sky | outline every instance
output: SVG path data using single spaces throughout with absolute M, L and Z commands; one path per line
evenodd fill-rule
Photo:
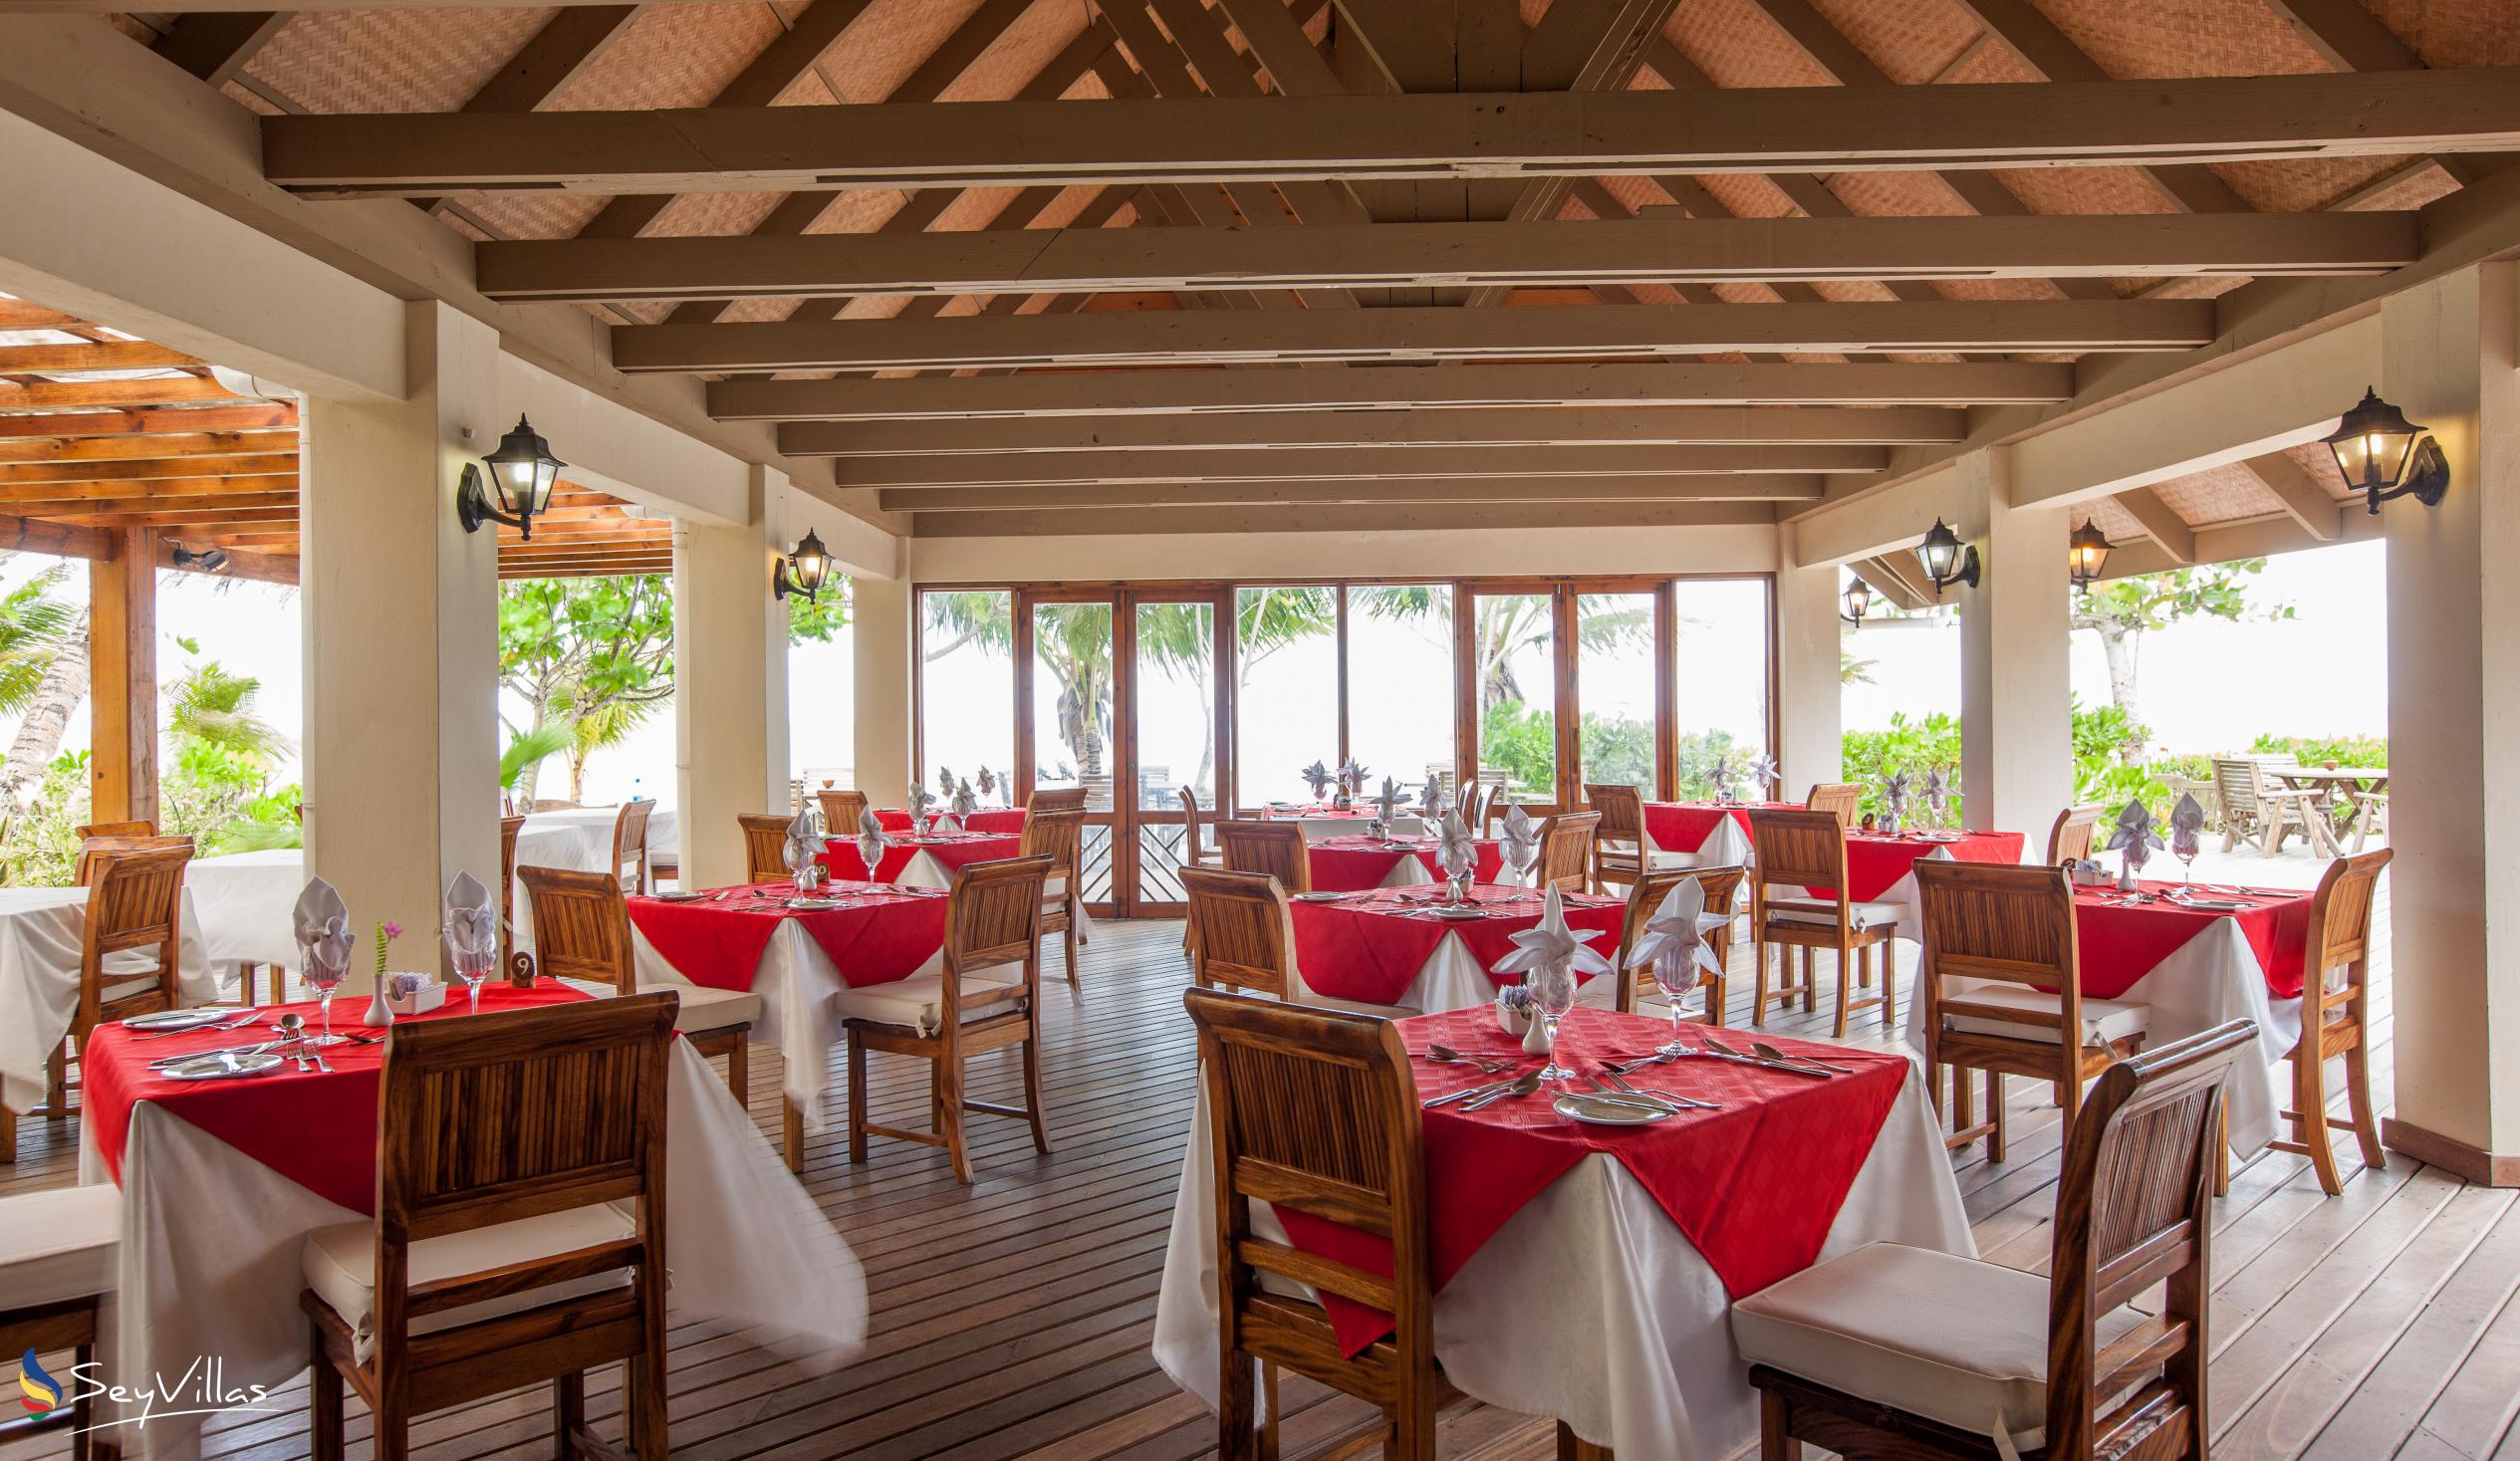
M 2188 621 L 2143 639 L 2139 706 L 2154 744 L 2182 754 L 2240 749 L 2261 732 L 2300 735 L 2387 734 L 2385 545 L 2371 541 L 2273 557 L 2251 586 L 2252 602 L 2293 606 L 2289 621 Z M 160 681 L 174 681 L 192 661 L 175 639 L 194 639 L 202 656 L 262 682 L 257 712 L 295 738 L 303 722 L 300 598 L 286 587 L 162 571 L 159 577 Z M 1375 773 L 1412 778 L 1451 756 L 1449 648 L 1423 627 L 1358 615 L 1352 624 L 1354 751 Z M 1239 731 L 1246 803 L 1298 793 L 1304 763 L 1335 759 L 1335 659 L 1327 642 L 1295 644 L 1249 667 Z M 1682 716 L 1685 728 L 1757 726 L 1764 649 L 1754 583 L 1734 581 L 1683 585 Z M 1846 636 L 1848 650 L 1873 662 L 1872 683 L 1847 686 L 1842 704 L 1849 729 L 1881 728 L 1893 713 L 1959 712 L 1959 635 L 1956 622 L 1873 623 Z M 969 774 L 1011 765 L 1011 665 L 968 649 L 926 666 L 927 760 Z M 791 774 L 851 784 L 852 652 L 846 632 L 833 643 L 790 649 Z M 599 804 L 636 795 L 673 802 L 675 725 L 669 702 L 620 746 L 591 761 L 585 794 Z M 1142 702 L 1145 760 L 1175 782 L 1194 774 L 1206 730 L 1189 683 L 1151 675 Z M 1589 679 L 1588 703 L 1650 702 L 1649 664 L 1624 662 Z M 2072 687 L 2085 705 L 2108 700 L 2107 673 L 2096 638 L 2085 632 L 2072 645 Z M 1 591 L 58 561 L 21 553 L 0 564 Z M 86 576 L 75 563 L 58 594 L 84 603 Z M 557 758 L 545 768 L 545 795 L 560 795 L 566 768 Z M 70 724 L 65 750 L 88 744 L 85 707 Z M 1046 694 L 1041 742 L 1057 744 Z M 0 717 L 0 738 L 15 734 L 15 717 Z

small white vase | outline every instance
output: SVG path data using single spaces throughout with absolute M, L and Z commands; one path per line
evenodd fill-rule
M 1548 1056 L 1554 1048 L 1550 1024 L 1545 1014 L 1535 1009 L 1529 1017 L 1529 1027 L 1525 1033 L 1522 1048 L 1526 1054 Z
M 363 1026 L 371 1028 L 383 1028 L 391 1026 L 396 1018 L 387 1001 L 383 976 L 379 976 L 372 987 L 372 1001 L 361 1021 Z

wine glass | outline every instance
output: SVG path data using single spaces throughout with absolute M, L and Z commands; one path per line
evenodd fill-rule
M 445 935 L 448 946 L 451 966 L 467 988 L 470 1013 L 477 1014 L 482 985 L 496 963 L 495 948 L 479 948 L 450 928 Z
M 1697 962 L 1680 950 L 1667 950 L 1649 964 L 1654 980 L 1666 998 L 1672 1030 L 1672 1040 L 1656 1051 L 1655 1055 L 1670 1056 L 1686 1053 L 1681 1037 L 1684 1000 L 1699 987 Z
M 1502 850 L 1503 858 L 1512 871 L 1517 886 L 1528 886 L 1526 880 L 1532 867 L 1537 859 L 1539 850 L 1537 843 L 1520 843 L 1508 838 Z
M 1563 961 L 1542 967 L 1531 976 L 1537 1018 L 1546 1019 L 1549 1034 L 1550 1060 L 1536 1076 L 1541 1081 L 1572 1081 L 1579 1073 L 1560 1065 L 1555 1052 L 1563 1020 L 1576 1004 L 1577 984 L 1571 964 Z
M 343 1042 L 331 1031 L 330 1012 L 335 993 L 346 977 L 348 970 L 347 960 L 337 964 L 329 962 L 310 948 L 302 973 L 305 984 L 318 993 L 324 1032 L 318 1037 L 308 1037 L 307 1044 L 328 1047 Z
M 2201 853 L 2201 838 L 2199 828 L 2176 827 L 2172 829 L 2171 852 L 2183 865 L 2182 891 L 2192 885 L 2192 864 Z
M 792 885 L 799 896 L 810 895 L 812 888 L 808 870 L 815 865 L 817 859 L 809 842 L 790 837 L 783 846 L 782 854 L 783 863 L 789 871 Z

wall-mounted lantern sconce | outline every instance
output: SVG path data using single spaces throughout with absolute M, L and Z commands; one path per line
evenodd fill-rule
M 791 594 L 801 594 L 812 602 L 827 579 L 830 565 L 828 553 L 817 534 L 810 530 L 786 559 L 774 564 L 773 583 L 774 598 L 783 599 Z
M 1978 554 L 1973 546 L 1964 546 L 1954 532 L 1938 516 L 1935 524 L 1914 551 L 1922 570 L 1933 585 L 1938 599 L 1941 591 L 1955 583 L 1975 588 L 1979 583 L 1981 568 Z
M 213 574 L 225 573 L 229 558 L 222 549 L 214 547 L 201 551 L 194 551 L 178 544 L 172 546 L 171 558 L 174 568 Z
M 522 538 L 530 540 L 532 518 L 547 511 L 562 462 L 552 455 L 545 440 L 522 414 L 516 427 L 501 438 L 497 448 L 482 458 L 490 485 L 485 489 L 483 469 L 466 462 L 458 491 L 458 516 L 466 532 L 477 532 L 488 521 L 519 527 Z M 489 493 L 496 491 L 495 506 Z
M 2114 547 L 2093 520 L 2087 518 L 2083 526 L 2073 532 L 2069 540 L 2069 577 L 2074 589 L 2086 591 L 2099 580 L 2106 562 Z
M 1869 584 L 1861 578 L 1852 576 L 1842 594 L 1842 609 L 1840 616 L 1843 621 L 1860 626 L 1869 613 L 1874 594 Z
M 2379 515 L 2381 502 L 2409 494 L 2426 507 L 2438 506 L 2451 482 L 2448 462 L 2427 428 L 2407 421 L 2400 410 L 2367 387 L 2366 397 L 2342 417 L 2337 431 L 2325 438 L 2348 489 L 2365 494 L 2370 515 Z

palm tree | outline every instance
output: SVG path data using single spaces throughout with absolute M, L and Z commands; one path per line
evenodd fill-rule
M 176 747 L 199 746 L 265 766 L 288 752 L 293 744 L 278 728 L 255 714 L 260 687 L 258 678 L 233 673 L 212 659 L 193 664 L 166 692 L 166 735 Z
M 38 780 L 56 754 L 70 717 L 86 696 L 89 685 L 88 619 L 78 607 L 52 598 L 50 593 L 67 575 L 67 567 L 55 566 L 0 599 L 0 714 L 23 714 L 0 768 L 0 808 L 14 807 L 20 789 Z
M 657 709 L 656 701 L 608 700 L 599 702 L 594 709 L 566 725 L 571 736 L 566 751 L 571 801 L 583 801 L 584 773 L 592 753 L 621 744 Z

